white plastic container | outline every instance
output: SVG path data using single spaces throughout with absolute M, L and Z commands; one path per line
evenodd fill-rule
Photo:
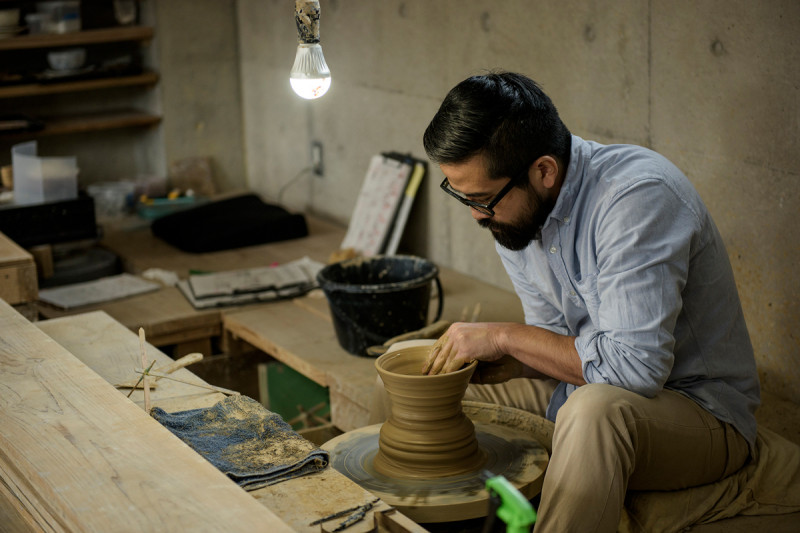
M 103 182 L 92 184 L 87 187 L 87 193 L 93 198 L 95 207 L 95 213 L 98 220 L 107 220 L 121 217 L 128 213 L 133 203 L 133 198 L 136 187 L 136 183 L 129 181 L 118 181 L 116 182 Z
M 77 181 L 78 171 L 76 157 L 37 157 L 37 141 L 31 141 L 12 146 L 12 160 L 14 180 L 14 203 L 19 204 L 32 204 L 74 199 L 78 197 Z

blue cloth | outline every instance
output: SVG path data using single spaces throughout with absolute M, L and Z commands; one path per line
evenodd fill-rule
M 280 416 L 268 410 L 254 400 L 245 396 L 230 396 L 211 407 L 172 413 L 168 413 L 159 408 L 153 408 L 150 413 L 154 418 L 243 488 L 249 491 L 321 470 L 327 467 L 329 460 L 328 452 L 318 448 L 295 432 Z
M 761 400 L 754 356 L 727 252 L 714 222 L 695 189 L 679 169 L 659 154 L 639 146 L 598 144 L 573 136 L 570 161 L 558 199 L 542 230 L 542 239 L 517 252 L 496 246 L 522 303 L 527 323 L 575 337 L 585 382 L 612 384 L 651 398 L 664 387 L 687 395 L 718 418 L 733 425 L 753 447 L 756 434 L 755 411 Z M 576 386 L 560 383 L 551 400 L 546 416 L 551 420 Z

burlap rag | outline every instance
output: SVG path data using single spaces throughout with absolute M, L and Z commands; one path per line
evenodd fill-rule
M 211 407 L 168 413 L 159 408 L 153 408 L 151 413 L 154 418 L 243 488 L 249 491 L 325 469 L 329 461 L 328 452 L 320 449 L 299 435 L 278 415 L 269 411 L 256 401 L 245 396 L 230 396 Z

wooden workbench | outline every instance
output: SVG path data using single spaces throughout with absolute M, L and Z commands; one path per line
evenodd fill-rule
M 321 262 L 326 262 L 330 254 L 338 248 L 345 234 L 345 229 L 314 217 L 306 216 L 310 235 L 302 238 L 217 252 L 196 254 L 183 252 L 152 235 L 148 225 L 135 221 L 108 228 L 101 244 L 119 255 L 127 272 L 139 275 L 148 269 L 156 268 L 174 272 L 181 278 L 186 278 L 191 271 L 224 271 L 265 266 L 274 263 L 282 264 L 306 256 Z M 39 314 L 45 318 L 57 318 L 101 309 L 134 332 L 144 326 L 150 342 L 156 346 L 178 345 L 174 355 L 181 355 L 195 350 L 208 355 L 211 351 L 210 339 L 221 336 L 222 313 L 233 308 L 196 310 L 176 287 L 165 287 L 157 291 L 106 303 L 69 310 L 64 310 L 42 303 L 38 305 Z
M 33 256 L 10 239 L 0 231 L 0 298 L 15 307 L 20 313 L 30 319 L 35 313 L 35 304 L 38 293 L 38 284 L 36 267 Z
M 229 350 L 235 353 L 238 343 L 243 342 L 272 356 L 329 390 L 332 423 L 343 432 L 367 426 L 377 372 L 374 367 L 374 359 L 352 355 L 345 351 L 337 341 L 327 301 L 321 290 L 316 290 L 301 298 L 267 304 L 243 310 L 233 310 L 223 313 L 223 328 Z M 476 304 L 480 304 L 480 320 L 522 322 L 524 318 L 520 302 L 514 293 L 492 286 L 450 269 L 441 268 L 440 274 L 444 295 L 443 320 L 458 321 L 466 309 L 470 314 Z M 436 308 L 436 301 L 431 301 L 431 308 Z
M 317 383 L 329 389 L 333 424 L 345 431 L 366 425 L 376 373 L 373 359 L 354 356 L 344 351 L 337 342 L 326 299 L 319 289 L 298 299 L 243 306 L 234 306 L 208 310 L 196 310 L 175 287 L 165 287 L 157 291 L 127 298 L 123 300 L 67 311 L 40 304 L 40 313 L 47 318 L 55 318 L 100 309 L 134 332 L 144 326 L 149 342 L 155 346 L 178 345 L 173 357 L 194 351 L 212 355 L 210 339 L 223 336 L 226 350 L 235 351 L 241 340 L 283 362 Z M 327 262 L 329 255 L 340 247 L 346 229 L 308 215 L 309 237 L 218 252 L 198 254 L 185 253 L 154 237 L 147 226 L 137 224 L 108 229 L 102 243 L 121 257 L 127 272 L 139 274 L 152 267 L 172 271 L 184 279 L 192 270 L 223 271 L 285 263 L 306 256 L 321 262 Z M 445 268 L 439 268 L 444 294 L 443 320 L 458 320 L 465 309 L 470 313 L 476 304 L 481 304 L 481 321 L 523 321 L 521 304 L 515 294 Z M 432 316 L 437 302 L 431 301 Z
M 14 469 L 33 478 L 26 489 L 36 497 L 53 498 L 46 506 L 68 513 L 74 530 L 110 531 L 124 529 L 129 519 L 137 530 L 161 531 L 320 531 L 320 526 L 309 526 L 314 519 L 370 501 L 374 496 L 332 469 L 290 480 L 246 493 L 142 411 L 143 391 L 135 391 L 130 401 L 110 384 L 134 377 L 133 368 L 141 366 L 138 337 L 103 311 L 39 322 L 33 326 L 0 302 L 0 328 L 5 334 L 14 328 L 13 345 L 8 351 L 0 347 L 0 387 L 5 387 L 1 426 L 0 474 L 6 482 L 5 457 L 9 448 L 22 455 Z M 153 405 L 171 411 L 210 406 L 223 397 L 218 393 L 162 379 L 150 397 Z M 63 365 L 78 367 L 68 379 L 52 380 L 36 371 L 52 359 L 64 361 Z M 374 519 L 371 511 L 362 523 L 347 529 L 348 533 L 370 531 Z M 148 359 L 166 363 L 172 360 L 152 346 L 148 346 Z M 197 383 L 205 383 L 185 368 L 173 375 Z M 0 515 L 15 497 L 0 490 Z M 92 504 L 96 497 L 109 508 L 99 514 Z M 73 455 L 80 457 L 74 462 L 60 460 Z M 66 485 L 51 486 L 55 480 Z M 38 346 L 49 346 L 43 353 Z M 387 509 L 382 502 L 376 509 Z

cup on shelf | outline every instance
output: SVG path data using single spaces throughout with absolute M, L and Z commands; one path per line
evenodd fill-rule
M 29 34 L 38 34 L 45 33 L 51 22 L 51 17 L 49 13 L 30 13 L 25 16 L 25 21 Z
M 38 13 L 44 14 L 49 16 L 50 20 L 44 24 L 44 33 L 65 33 L 81 31 L 80 0 L 59 0 L 57 1 L 52 1 L 36 2 L 36 8 Z
M 122 26 L 129 25 L 135 22 L 137 13 L 137 5 L 136 0 L 113 0 L 113 8 L 116 21 Z

